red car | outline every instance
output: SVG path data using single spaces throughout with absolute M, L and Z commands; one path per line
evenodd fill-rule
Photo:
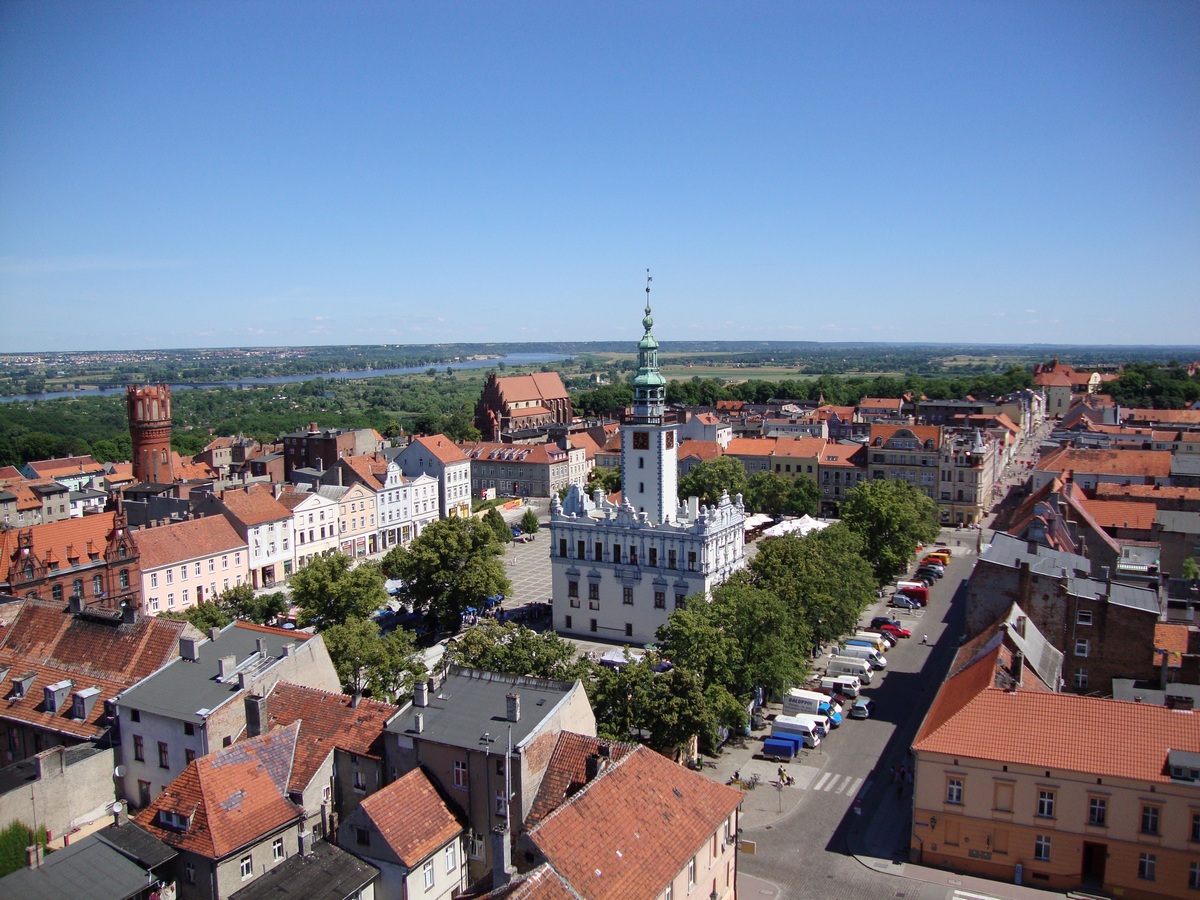
M 902 627 L 886 624 L 880 626 L 879 630 L 884 633 L 892 636 L 896 638 L 907 638 L 911 637 L 911 631 Z

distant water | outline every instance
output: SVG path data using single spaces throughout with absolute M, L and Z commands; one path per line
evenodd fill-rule
M 567 355 L 546 353 L 515 353 L 501 357 L 407 367 L 357 371 L 247 378 L 215 382 L 170 383 L 172 391 L 199 388 L 214 388 L 225 387 L 238 388 L 303 382 L 316 378 L 331 380 L 363 379 L 384 376 L 424 373 L 432 367 L 442 373 L 448 367 L 456 371 L 496 367 L 501 363 L 512 366 L 540 364 L 568 359 Z M 72 391 L 49 392 L 37 394 L 21 394 L 0 397 L 0 402 L 46 400 L 69 397 L 97 396 L 124 393 L 125 387 L 119 386 Z

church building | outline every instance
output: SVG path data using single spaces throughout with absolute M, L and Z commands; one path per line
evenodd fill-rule
M 651 332 L 652 324 L 648 285 L 643 336 L 638 344 L 639 368 L 633 382 L 635 404 L 623 414 L 621 434 L 622 502 L 613 504 L 598 490 L 590 499 L 579 485 L 572 485 L 563 501 L 552 500 L 550 521 L 554 628 L 560 634 L 641 645 L 656 640 L 655 632 L 690 595 L 705 594 L 744 565 L 744 509 L 741 494 L 732 500 L 725 494 L 715 506 L 702 506 L 696 497 L 681 505 L 677 496 L 677 415 L 666 410 L 666 381 L 658 369 L 658 344 Z

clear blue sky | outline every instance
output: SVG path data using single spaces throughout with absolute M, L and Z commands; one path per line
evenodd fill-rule
M 0 351 L 514 340 L 637 339 L 645 268 L 653 270 L 658 338 L 1171 344 L 1200 342 L 1200 2 L 978 2 L 594 3 L 0 2 Z

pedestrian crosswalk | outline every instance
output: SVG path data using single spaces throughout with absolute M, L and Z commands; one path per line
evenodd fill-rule
M 811 786 L 809 790 L 854 795 L 863 782 L 863 778 L 826 772 Z
M 948 897 L 948 900 L 999 900 L 996 897 L 959 888 L 951 892 Z

